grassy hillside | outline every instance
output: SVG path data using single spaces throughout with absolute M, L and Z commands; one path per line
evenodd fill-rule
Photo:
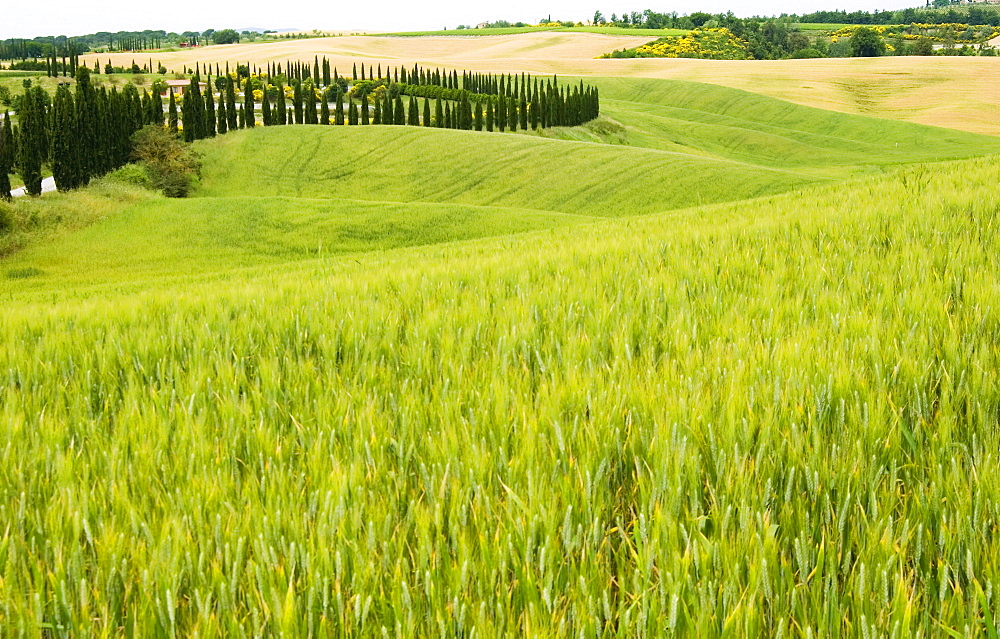
M 740 199 L 787 189 L 810 182 L 812 178 L 781 170 L 765 169 L 731 161 L 655 150 L 569 142 L 498 133 L 478 133 L 414 127 L 314 127 L 264 128 L 201 145 L 207 164 L 201 194 L 219 197 L 235 192 L 247 193 L 245 185 L 267 184 L 266 191 L 255 194 L 313 198 L 336 197 L 373 201 L 438 202 L 526 208 L 607 217 L 642 214 L 723 200 Z M 729 182 L 723 187 L 719 182 L 724 177 Z
M 234 635 L 248 629 L 265 634 L 540 635 L 854 636 L 980 634 L 990 628 L 1000 574 L 998 440 L 1000 305 L 997 162 L 993 157 L 812 189 L 808 192 L 505 238 L 344 258 L 325 258 L 209 280 L 173 281 L 130 295 L 106 291 L 83 299 L 10 297 L 0 320 L 0 558 L 0 623 L 13 632 L 52 628 L 69 634 Z
M 602 78 L 593 83 L 602 91 L 602 113 L 629 126 L 631 143 L 656 148 L 673 148 L 677 145 L 709 152 L 717 156 L 767 166 L 787 168 L 844 169 L 849 173 L 877 166 L 943 160 L 1000 152 L 1000 138 L 877 118 L 837 113 L 828 110 L 807 107 L 745 91 L 692 82 Z
M 901 162 L 922 162 L 1000 151 L 996 138 L 816 110 L 717 86 L 654 80 L 601 80 L 607 118 L 588 127 L 554 130 L 546 134 L 614 144 L 539 138 L 538 134 L 492 134 L 406 127 L 267 127 L 200 142 L 206 168 L 197 197 L 183 202 L 121 194 L 115 190 L 53 196 L 16 205 L 22 220 L 80 220 L 68 225 L 71 231 L 104 217 L 85 231 L 46 233 L 34 243 L 29 235 L 4 238 L 0 251 L 22 250 L 2 265 L 12 288 L 46 290 L 53 286 L 111 284 L 125 277 L 137 284 L 180 273 L 209 273 L 329 255 L 423 245 L 557 227 L 607 217 L 630 217 L 710 203 L 740 200 L 799 189 L 811 184 L 883 170 Z

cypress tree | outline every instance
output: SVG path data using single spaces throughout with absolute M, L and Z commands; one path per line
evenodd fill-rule
M 386 91 L 384 95 L 382 114 L 382 124 L 391 125 L 395 123 L 395 118 L 393 108 L 393 101 L 388 91 Z
M 9 175 L 13 170 L 15 155 L 15 143 L 12 125 L 9 113 L 5 110 L 3 122 L 0 126 L 0 199 L 11 200 L 11 185 Z
M 20 123 L 17 164 L 20 175 L 25 185 L 25 190 L 29 195 L 36 196 L 41 195 L 42 166 L 47 156 L 46 118 L 44 96 L 41 87 L 26 88 L 18 115 Z
M 359 100 L 360 118 L 360 123 L 363 125 L 369 125 L 370 121 L 368 104 L 368 100 L 367 96 L 362 95 Z
M 505 97 L 501 94 L 496 105 L 496 125 L 499 132 L 505 132 L 507 125 L 507 114 L 506 110 L 507 102 Z
M 278 117 L 277 124 L 282 125 L 288 124 L 288 120 L 286 110 L 286 106 L 285 91 L 283 85 L 279 82 L 277 87 L 278 91 L 277 101 L 275 107 Z
M 226 76 L 226 110 L 228 119 L 227 122 L 229 130 L 234 130 L 238 128 L 238 115 L 236 103 L 236 81 L 227 74 Z
M 168 116 L 168 126 L 170 132 L 176 135 L 178 132 L 178 115 L 176 99 L 173 89 L 170 89 L 169 97 Z
M 216 134 L 216 123 L 215 104 L 213 92 L 211 86 L 210 78 L 204 100 L 205 104 L 204 120 L 205 126 L 204 135 L 207 137 L 214 137 Z
M 341 94 L 338 91 L 335 106 L 335 125 L 344 125 L 344 112 L 342 98 Z
M 329 87 L 331 83 L 331 75 L 330 64 L 327 58 L 324 56 L 323 65 L 323 87 Z M 326 123 L 329 124 L 329 122 Z
M 313 76 L 314 84 L 318 85 L 321 79 L 320 76 L 320 70 L 319 65 L 318 56 L 314 56 L 314 63 Z
M 262 99 L 261 107 L 262 119 L 262 124 L 265 126 L 272 126 L 274 123 L 274 117 L 271 110 L 270 100 L 265 89 Z
M 255 119 L 255 104 L 252 86 L 249 77 L 244 84 L 244 123 L 242 126 L 246 128 L 254 128 L 256 124 Z
M 528 108 L 526 99 L 523 97 L 521 97 L 519 107 L 520 122 L 519 122 L 521 130 L 528 130 Z
M 226 102 L 220 99 L 217 117 L 217 130 L 220 135 L 227 133 L 228 129 L 228 116 Z
M 432 126 L 430 104 L 430 99 L 425 97 L 423 104 L 423 126 L 428 127 Z
M 510 96 L 507 100 L 506 110 L 507 114 L 507 124 L 511 131 L 517 131 L 518 121 L 517 105 L 514 97 Z
M 482 106 L 479 100 L 476 100 L 474 104 L 474 127 L 476 131 L 482 131 L 484 127 L 483 114 Z
M 356 62 L 353 66 L 352 73 L 352 80 L 354 81 L 358 81 L 357 68 Z
M 407 124 L 413 126 L 419 126 L 419 111 L 416 99 L 414 96 L 410 96 L 408 107 L 408 120 Z
M 452 112 L 450 104 L 445 104 L 444 125 L 445 128 L 453 128 L 453 121 Z
M 374 106 L 373 125 L 381 125 L 383 122 L 381 105 L 382 101 L 376 93 L 374 100 Z
M 195 110 L 194 105 L 195 99 L 193 98 L 192 91 L 188 90 L 183 94 L 182 103 L 181 118 L 182 122 L 184 139 L 187 143 L 195 140 L 195 133 L 197 129 Z
M 144 90 L 141 99 L 141 109 L 142 125 L 152 124 L 152 118 L 151 112 L 152 106 L 149 92 Z
M 316 90 L 312 84 L 307 84 L 304 89 L 306 93 L 305 106 L 305 120 L 306 124 L 317 124 L 317 111 Z
M 330 112 L 328 98 L 328 91 L 324 90 L 322 93 L 321 106 L 319 121 L 319 124 L 324 125 L 330 125 Z
M 459 105 L 461 113 L 461 119 L 460 128 L 463 130 L 472 130 L 474 125 L 472 109 L 472 105 L 467 92 L 463 91 L 462 98 Z
M 293 104 L 295 124 L 304 124 L 304 110 L 302 86 L 302 82 L 295 82 L 293 90 Z
M 397 95 L 395 100 L 394 109 L 393 107 L 394 123 L 397 125 L 404 125 L 405 123 L 406 113 L 405 113 L 401 95 Z
M 348 121 L 348 125 L 352 126 L 358 124 L 358 115 L 357 111 L 356 106 L 353 101 L 353 97 L 349 95 L 348 107 L 347 112 Z
M 494 111 L 493 104 L 492 100 L 489 100 L 486 105 L 486 120 L 485 124 L 487 132 L 494 132 Z
M 96 175 L 97 132 L 96 115 L 96 92 L 91 82 L 89 70 L 85 67 L 79 67 L 76 73 L 75 103 L 76 111 L 77 143 L 79 147 L 79 153 L 77 162 L 78 182 L 80 186 L 87 184 L 92 176 Z
M 439 95 L 436 99 L 435 108 L 435 126 L 438 128 L 444 128 L 445 123 L 442 99 Z

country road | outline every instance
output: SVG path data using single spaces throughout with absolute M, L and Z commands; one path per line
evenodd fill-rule
M 42 179 L 42 192 L 45 193 L 56 191 L 56 185 L 52 176 Z M 11 191 L 11 195 L 14 197 L 26 196 L 25 187 L 20 187 Z

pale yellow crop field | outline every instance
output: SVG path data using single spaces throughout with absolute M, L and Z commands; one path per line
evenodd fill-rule
M 766 61 L 719 61 L 680 59 L 594 59 L 603 52 L 641 45 L 651 38 L 594 34 L 542 32 L 503 36 L 384 37 L 348 36 L 265 43 L 212 46 L 173 52 L 83 56 L 83 60 L 91 65 L 95 57 L 122 66 L 151 57 L 172 69 L 203 63 L 242 61 L 261 63 L 312 59 L 314 55 L 325 56 L 342 72 L 349 72 L 353 63 L 422 65 L 492 72 L 556 73 L 570 75 L 679 79 L 710 83 L 752 91 L 801 104 L 850 113 L 861 113 L 1000 136 L 1000 118 L 995 117 L 1000 104 L 1000 57 L 889 57 L 873 59 L 834 59 Z

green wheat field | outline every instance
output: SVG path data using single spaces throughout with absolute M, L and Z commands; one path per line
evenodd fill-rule
M 170 200 L 110 176 L 79 192 L 0 204 L 18 228 L 0 240 L 0 637 L 408 636 L 470 637 L 995 637 L 1000 595 L 1000 190 L 1000 138 L 809 108 L 732 89 L 678 81 L 599 78 L 603 117 L 584 126 L 538 132 L 490 133 L 407 127 L 266 127 L 196 143 L 205 167 L 192 199 Z

